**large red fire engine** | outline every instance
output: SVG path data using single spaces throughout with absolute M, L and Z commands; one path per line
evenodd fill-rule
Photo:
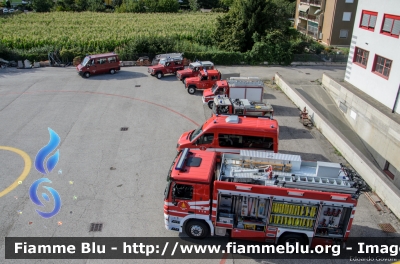
M 185 149 L 176 156 L 169 172 L 167 186 L 165 190 L 164 213 L 166 229 L 183 232 L 194 238 L 202 238 L 208 236 L 230 236 L 234 238 L 251 239 L 262 242 L 283 243 L 298 243 L 312 246 L 330 244 L 336 241 L 346 241 L 350 232 L 360 190 L 345 174 L 341 164 L 326 162 L 303 162 L 300 156 L 269 152 L 263 152 L 251 150 L 241 150 L 240 154 L 224 154 L 220 160 L 215 152 Z

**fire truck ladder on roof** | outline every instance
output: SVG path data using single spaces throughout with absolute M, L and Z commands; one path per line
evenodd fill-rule
M 294 175 L 290 176 L 283 176 L 275 175 L 272 180 L 274 185 L 280 186 L 288 188 L 294 188 L 301 189 L 322 191 L 329 192 L 334 192 L 350 194 L 356 194 L 358 191 L 358 189 L 354 187 L 354 182 L 340 179 L 336 178 L 331 178 L 303 176 L 298 176 Z M 270 185 L 269 183 L 265 185 Z

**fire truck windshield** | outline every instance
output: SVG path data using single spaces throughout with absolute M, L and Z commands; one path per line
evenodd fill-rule
M 190 141 L 191 141 L 195 138 L 201 133 L 202 133 L 202 126 L 199 127 L 195 130 L 193 132 L 190 137 Z

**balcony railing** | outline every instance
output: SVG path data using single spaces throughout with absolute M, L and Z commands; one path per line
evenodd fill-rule
M 314 15 L 310 15 L 305 12 L 300 11 L 299 13 L 299 17 L 312 21 L 317 22 L 319 22 L 319 16 Z
M 317 6 L 321 6 L 321 0 L 300 0 L 301 3 L 306 4 Z
M 307 29 L 304 27 L 298 25 L 297 28 L 298 31 L 305 33 L 307 33 Z

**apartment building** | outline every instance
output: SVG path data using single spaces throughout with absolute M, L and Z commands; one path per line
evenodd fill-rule
M 351 42 L 351 37 L 357 8 L 358 0 L 297 0 L 295 20 L 295 28 L 299 31 L 329 46 L 349 46 Z

